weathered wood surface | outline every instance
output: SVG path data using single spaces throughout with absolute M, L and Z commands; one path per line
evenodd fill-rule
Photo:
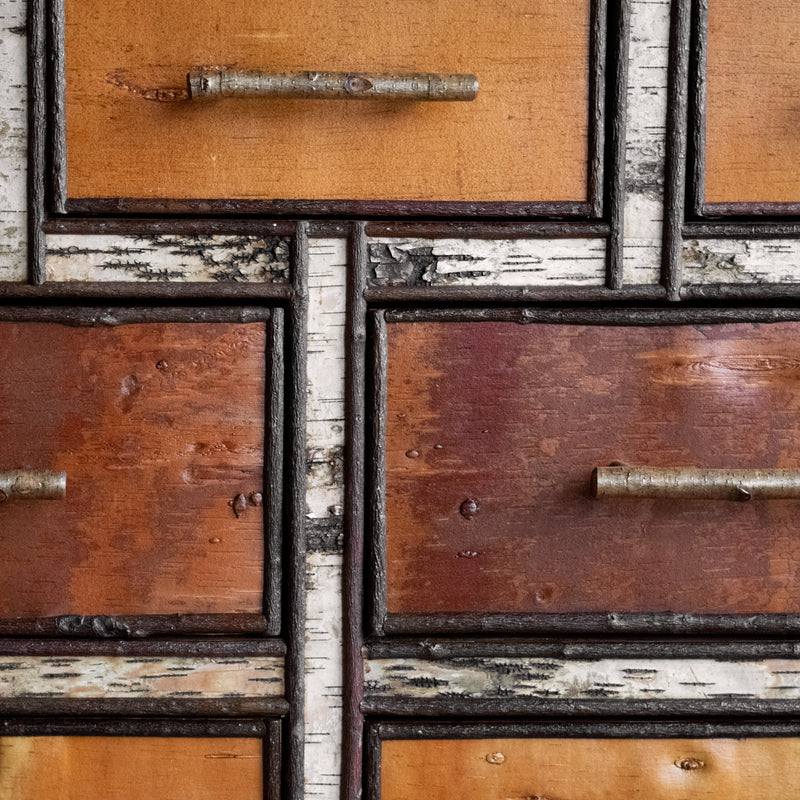
M 0 796 L 22 800 L 38 800 L 57 797 L 61 800 L 86 800 L 91 797 L 106 800 L 178 800 L 262 800 L 263 762 L 261 740 L 251 738 L 81 737 L 48 736 L 44 737 L 0 737 Z
M 379 239 L 369 240 L 369 281 L 376 286 L 418 286 L 435 288 L 441 286 L 486 286 L 603 285 L 605 281 L 606 239 L 531 239 L 509 240 L 449 239 L 432 240 L 416 239 Z
M 586 200 L 590 2 L 582 0 L 558 7 L 542 0 L 484 0 L 401 3 L 377 9 L 370 0 L 355 0 L 345 7 L 329 0 L 227 4 L 223 13 L 218 3 L 168 0 L 156 15 L 142 14 L 133 6 L 113 7 L 104 2 L 67 3 L 67 152 L 69 197 L 284 198 L 463 200 Z M 477 73 L 482 89 L 475 103 L 398 104 L 244 100 L 210 104 L 154 101 L 159 89 L 185 88 L 187 70 L 200 65 L 258 69 L 455 72 Z
M 200 235 L 120 236 L 104 235 L 90 236 L 59 234 L 48 234 L 47 239 L 47 279 L 53 281 L 231 282 L 252 282 L 285 283 L 289 278 L 289 240 L 283 237 L 257 237 L 241 235 Z
M 800 611 L 800 589 L 795 576 L 800 560 L 792 501 L 755 502 L 594 499 L 589 488 L 593 468 L 618 462 L 652 467 L 793 468 L 800 462 L 795 433 L 798 402 L 795 386 L 800 362 L 797 324 L 627 328 L 486 322 L 388 323 L 388 355 L 386 461 L 386 551 L 388 612 L 394 614 L 469 612 L 599 612 L 784 613 Z
M 0 656 L 0 698 L 19 697 L 123 698 L 150 697 L 176 698 L 187 697 L 234 697 L 281 696 L 284 688 L 283 658 L 277 657 L 253 658 L 228 657 L 214 658 L 158 657 L 64 656 L 36 659 L 18 656 Z
M 774 283 L 800 283 L 800 242 L 796 239 L 738 239 L 688 239 L 684 241 L 683 258 L 683 277 L 685 283 L 696 284 L 732 283 L 751 284 Z
M 26 5 L 25 0 L 3 0 L 0 10 L 0 281 L 24 281 L 27 274 L 26 248 L 27 244 L 26 184 L 27 132 Z
M 365 696 L 369 699 L 404 697 L 420 699 L 471 698 L 479 699 L 522 698 L 563 699 L 567 700 L 609 698 L 632 700 L 701 700 L 717 698 L 768 699 L 781 700 L 800 699 L 800 662 L 787 659 L 745 662 L 711 660 L 605 659 L 591 661 L 530 658 L 454 658 L 431 661 L 416 659 L 372 659 L 365 664 Z
M 798 135 L 796 94 L 800 75 L 800 54 L 796 45 L 800 37 L 800 15 L 794 0 L 765 0 L 756 4 L 740 0 L 714 0 L 708 4 L 705 198 L 707 202 L 800 202 L 800 139 Z
M 316 800 L 339 800 L 339 778 L 341 767 L 342 716 L 342 555 L 344 490 L 343 485 L 345 344 L 344 339 L 347 254 L 344 240 L 317 239 L 310 242 L 309 257 L 308 401 L 307 410 L 308 464 L 307 487 L 307 594 L 306 663 L 306 747 L 305 751 L 306 797 Z
M 381 800 L 420 800 L 431 797 L 456 797 L 472 800 L 592 800 L 596 798 L 670 800 L 689 797 L 700 800 L 740 800 L 762 796 L 777 800 L 796 798 L 800 783 L 797 765 L 800 754 L 800 738 L 701 739 L 532 739 L 400 740 L 386 741 L 381 744 Z
M 670 0 L 631 0 L 631 34 L 627 102 L 627 135 L 625 177 L 626 190 L 623 263 L 624 267 L 624 282 L 630 284 L 659 283 L 661 268 L 661 253 L 669 48 Z
M 66 614 L 140 614 L 261 612 L 262 607 L 264 506 L 253 506 L 252 495 L 263 492 L 266 324 L 157 323 L 88 328 L 45 323 L 2 323 L 0 330 L 0 405 L 3 410 L 0 462 L 5 466 L 67 471 L 67 496 L 60 501 L 4 503 L 0 508 L 4 566 L 0 592 L 0 614 L 5 617 L 33 617 Z M 250 497 L 241 508 L 233 500 Z

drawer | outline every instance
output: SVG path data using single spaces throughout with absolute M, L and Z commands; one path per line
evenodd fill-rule
M 792 0 L 774 0 L 753 4 L 740 0 L 713 0 L 707 10 L 706 78 L 704 119 L 705 141 L 705 201 L 709 212 L 753 212 L 739 204 L 789 203 L 795 206 L 786 210 L 796 214 L 800 199 L 800 138 L 797 134 L 796 86 L 800 75 L 800 60 L 796 45 L 800 32 L 800 16 Z M 774 214 L 781 209 L 770 208 Z
M 741 478 L 713 497 L 674 496 L 594 497 L 593 470 L 610 465 L 656 469 L 704 470 L 796 470 L 800 463 L 797 428 L 800 325 L 794 321 L 754 324 L 728 322 L 737 314 L 646 312 L 530 311 L 380 312 L 374 317 L 376 402 L 373 414 L 372 549 L 374 588 L 373 628 L 388 633 L 436 631 L 613 630 L 790 630 L 800 609 L 800 541 L 796 535 L 797 499 L 769 499 L 740 492 L 750 478 Z
M 499 739 L 488 724 L 481 738 L 454 739 L 439 725 L 438 732 L 443 738 L 427 738 L 435 733 L 426 729 L 426 738 L 400 738 L 403 732 L 396 732 L 374 745 L 378 754 L 369 800 L 411 800 L 459 796 L 471 800 L 500 800 L 536 798 L 540 800 L 594 800 L 598 798 L 647 798 L 651 800 L 682 800 L 686 798 L 730 800 L 762 795 L 778 800 L 796 797 L 800 784 L 797 761 L 800 750 L 800 740 L 795 736 L 772 738 L 748 736 L 729 727 L 722 736 L 701 731 L 697 737 L 673 736 L 651 724 L 649 736 L 665 736 L 669 738 L 649 738 L 627 726 L 608 724 L 605 732 L 569 733 L 566 725 L 549 727 L 555 732 L 526 739 L 509 733 Z
M 594 92 L 595 63 L 604 70 L 604 20 L 587 0 L 556 6 L 543 0 L 490 2 L 483 0 L 397 3 L 279 1 L 266 4 L 243 0 L 222 5 L 206 0 L 170 0 L 143 8 L 88 0 L 65 0 L 64 33 L 66 180 L 68 209 L 132 208 L 109 199 L 236 199 L 240 210 L 247 202 L 269 200 L 456 202 L 471 214 L 475 203 L 568 203 L 588 214 L 591 163 L 600 147 L 594 119 L 603 91 Z M 481 86 L 471 102 L 263 98 L 187 99 L 187 73 L 195 67 L 280 73 L 332 71 L 365 74 L 451 73 L 476 75 Z
M 114 800 L 189 798 L 193 800 L 263 800 L 276 797 L 280 783 L 280 731 L 277 722 L 267 721 L 268 736 L 263 733 L 264 723 L 237 722 L 189 723 L 179 720 L 165 724 L 158 721 L 131 720 L 111 723 L 70 721 L 62 719 L 48 722 L 11 723 L 13 729 L 40 731 L 32 734 L 0 736 L 0 795 L 17 800 L 32 800 L 43 797 L 76 800 L 99 798 Z
M 137 636 L 147 632 L 225 630 L 265 631 L 267 599 L 280 591 L 275 572 L 280 546 L 281 341 L 281 312 L 264 309 L 157 309 L 101 311 L 20 310 L 5 316 L 26 321 L 0 321 L 0 472 L 7 477 L 0 514 L 4 553 L 0 598 L 0 631 Z M 18 470 L 66 478 L 66 494 L 48 499 L 22 491 Z

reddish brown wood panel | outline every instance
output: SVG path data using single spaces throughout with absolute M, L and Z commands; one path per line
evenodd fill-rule
M 219 738 L 184 738 L 74 737 L 55 736 L 51 737 L 0 737 L 0 796 L 17 800 L 43 800 L 48 797 L 63 800 L 230 800 L 262 800 L 262 741 L 257 739 Z
M 263 508 L 250 507 L 238 519 L 229 503 L 237 495 L 263 491 L 264 417 L 266 324 L 158 323 L 89 328 L 46 323 L 1 323 L 0 328 L 0 470 L 20 468 L 67 471 L 66 499 L 0 503 L 3 567 L 0 583 L 0 615 L 7 617 L 46 616 L 66 613 L 109 614 L 260 612 L 262 605 L 263 567 Z
M 543 739 L 409 740 L 389 741 L 382 743 L 381 776 L 381 800 L 435 800 L 458 797 L 462 800 L 627 800 L 747 800 L 756 796 L 782 800 L 796 799 L 800 786 L 800 739 L 763 739 Z
M 109 3 L 104 0 L 66 0 L 66 36 L 68 189 L 70 198 L 113 197 L 470 200 L 587 200 L 590 0 L 556 4 L 542 0 L 411 0 L 377 4 L 369 0 L 278 0 L 268 3 L 236 0 L 222 4 L 208 0 L 163 0 L 157 4 Z M 148 98 L 156 87 L 185 87 L 187 71 L 197 65 L 223 65 L 242 69 L 476 73 L 482 86 L 474 102 L 434 103 L 245 99 L 214 102 L 157 102 Z
M 755 3 L 744 0 L 712 0 L 708 5 L 706 160 L 706 201 L 712 202 L 800 202 L 800 106 L 797 101 L 797 87 L 800 82 L 800 11 L 795 0 L 765 0 Z
M 388 324 L 388 405 L 386 448 L 388 612 L 800 612 L 800 538 L 797 534 L 798 502 L 785 500 L 751 502 L 594 499 L 589 492 L 592 468 L 620 461 L 639 466 L 800 468 L 800 440 L 797 433 L 800 404 L 800 325 L 792 324 L 636 328 L 482 322 Z

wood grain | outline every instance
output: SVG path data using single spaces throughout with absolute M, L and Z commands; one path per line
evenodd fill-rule
M 800 787 L 800 774 L 797 768 L 800 740 L 794 738 L 752 739 L 533 739 L 400 740 L 381 743 L 381 800 L 415 800 L 457 797 L 466 800 L 595 800 L 599 798 L 665 800 L 699 799 L 742 800 L 753 797 L 768 797 L 774 800 L 795 798 Z
M 476 0 L 429 3 L 422 0 L 376 5 L 368 0 L 355 0 L 346 5 L 330 0 L 281 0 L 264 5 L 242 0 L 224 4 L 186 0 L 166 0 L 148 12 L 135 4 L 111 4 L 96 0 L 66 1 L 66 40 L 68 191 L 71 198 L 102 197 L 479 200 L 587 200 L 588 122 L 589 0 L 577 0 L 565 6 L 538 0 Z M 475 72 L 481 83 L 478 99 L 470 103 L 445 103 L 237 100 L 159 102 L 149 98 L 157 88 L 185 87 L 188 69 L 200 65 L 283 71 L 314 69 L 374 72 Z
M 729 502 L 646 500 L 594 500 L 589 492 L 592 467 L 619 461 L 642 466 L 797 467 L 800 460 L 796 434 L 800 348 L 796 323 L 637 328 L 542 324 L 523 326 L 503 322 L 389 323 L 386 451 L 386 535 L 388 603 L 389 613 L 510 612 L 693 612 L 697 613 L 796 612 L 800 609 L 800 545 L 795 534 L 796 504 L 791 501 Z
M 229 503 L 237 495 L 263 491 L 264 414 L 266 330 L 264 324 L 160 323 L 81 328 L 45 323 L 1 323 L 0 334 L 0 465 L 67 471 L 67 496 L 61 501 L 4 503 L 0 508 L 4 568 L 0 588 L 0 615 L 8 617 L 47 616 L 70 613 L 138 614 L 258 612 L 262 609 L 264 508 L 248 507 L 238 519 Z
M 796 89 L 800 76 L 800 14 L 793 0 L 769 0 L 751 4 L 743 0 L 714 0 L 709 3 L 708 22 L 705 198 L 707 202 L 795 202 L 800 200 L 800 134 L 800 108 Z
M 60 800 L 86 800 L 91 797 L 106 800 L 228 800 L 262 800 L 262 741 L 254 738 L 198 738 L 49 736 L 45 737 L 0 737 L 0 796 L 22 800 L 39 800 L 56 797 Z

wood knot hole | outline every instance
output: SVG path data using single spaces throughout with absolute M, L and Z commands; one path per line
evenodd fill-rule
M 689 771 L 701 769 L 705 766 L 705 762 L 696 758 L 690 757 L 688 758 L 683 758 L 679 759 L 674 762 L 675 766 L 683 770 Z
M 496 765 L 502 765 L 505 761 L 505 756 L 499 752 L 495 752 L 486 755 L 486 760 L 489 764 Z
M 473 498 L 467 498 L 462 503 L 459 510 L 461 515 L 465 518 L 470 520 L 477 514 L 480 509 L 479 502 Z

